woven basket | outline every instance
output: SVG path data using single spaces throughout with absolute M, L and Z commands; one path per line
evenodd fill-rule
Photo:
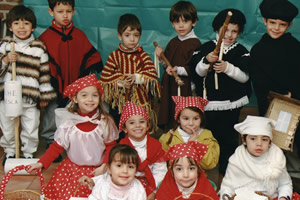
M 234 200 L 234 199 L 236 195 L 237 194 L 235 194 L 230 197 L 229 195 L 225 194 L 224 194 L 222 198 L 224 200 Z M 254 192 L 259 195 L 268 197 L 269 200 L 273 200 L 274 199 L 269 196 L 261 192 L 256 192 L 258 191 Z
M 45 200 L 50 200 L 44 196 L 44 179 L 42 174 L 40 170 L 37 173 L 40 179 L 41 189 L 41 194 L 38 193 L 34 191 L 24 189 L 20 190 L 12 191 L 14 192 L 5 193 L 5 188 L 12 175 L 18 171 L 25 169 L 27 169 L 31 166 L 28 166 L 20 165 L 12 169 L 3 177 L 0 187 L 0 200 Z

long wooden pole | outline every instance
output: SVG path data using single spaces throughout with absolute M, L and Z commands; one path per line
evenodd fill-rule
M 20 147 L 19 136 L 19 117 L 15 117 L 14 120 L 15 137 L 15 146 L 16 154 L 16 158 L 20 158 L 20 152 L 19 145 Z M 12 65 L 12 80 L 15 81 L 16 81 L 16 63 L 15 61 L 11 63 Z M 11 42 L 11 53 L 15 53 L 15 46 L 14 42 Z

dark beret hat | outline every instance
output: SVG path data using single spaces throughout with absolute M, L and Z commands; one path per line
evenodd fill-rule
M 265 18 L 275 19 L 279 19 L 288 22 L 290 22 L 297 16 L 298 12 L 298 8 L 287 0 L 263 0 L 259 7 L 262 15 Z
M 214 31 L 218 31 L 221 28 L 225 21 L 228 11 L 230 11 L 232 12 L 232 16 L 229 23 L 236 24 L 239 26 L 239 32 L 243 32 L 244 26 L 246 23 L 246 19 L 243 13 L 239 10 L 231 8 L 227 9 L 225 9 L 219 12 L 214 19 L 212 23 L 212 28 L 213 26 Z

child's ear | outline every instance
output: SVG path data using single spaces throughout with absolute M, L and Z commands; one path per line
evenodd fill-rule
M 50 8 L 49 7 L 48 11 L 50 15 L 50 16 L 54 17 L 54 13 L 52 9 Z
M 264 24 L 267 25 L 267 18 L 264 18 Z
M 120 33 L 118 33 L 118 37 L 120 41 L 122 41 L 122 37 Z
M 78 103 L 77 96 L 75 95 L 72 99 L 73 102 Z
M 244 145 L 246 145 L 246 142 L 243 136 L 241 138 L 243 146 Z
M 192 25 L 194 28 L 196 26 L 197 22 L 197 20 L 195 20 L 195 21 Z

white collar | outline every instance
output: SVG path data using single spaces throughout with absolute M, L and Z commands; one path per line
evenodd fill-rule
M 135 148 L 144 148 L 146 146 L 147 140 L 147 134 L 144 139 L 141 141 L 136 141 L 132 140 L 129 136 L 130 143 L 131 142 Z
M 199 38 L 195 35 L 194 30 L 193 28 L 189 33 L 183 36 L 178 35 L 178 39 L 181 41 L 182 41 L 192 38 Z
M 176 184 L 179 190 L 182 194 L 182 197 L 185 199 L 189 198 L 190 196 L 193 192 L 197 184 L 197 179 L 194 184 L 190 187 L 189 188 L 185 188 L 181 186 L 176 182 Z
M 32 41 L 34 40 L 34 37 L 32 33 L 30 36 L 30 37 L 24 40 L 21 39 L 14 35 L 16 34 L 13 34 L 13 35 L 13 39 L 17 44 L 21 44 L 21 46 L 24 46 L 28 44 Z

